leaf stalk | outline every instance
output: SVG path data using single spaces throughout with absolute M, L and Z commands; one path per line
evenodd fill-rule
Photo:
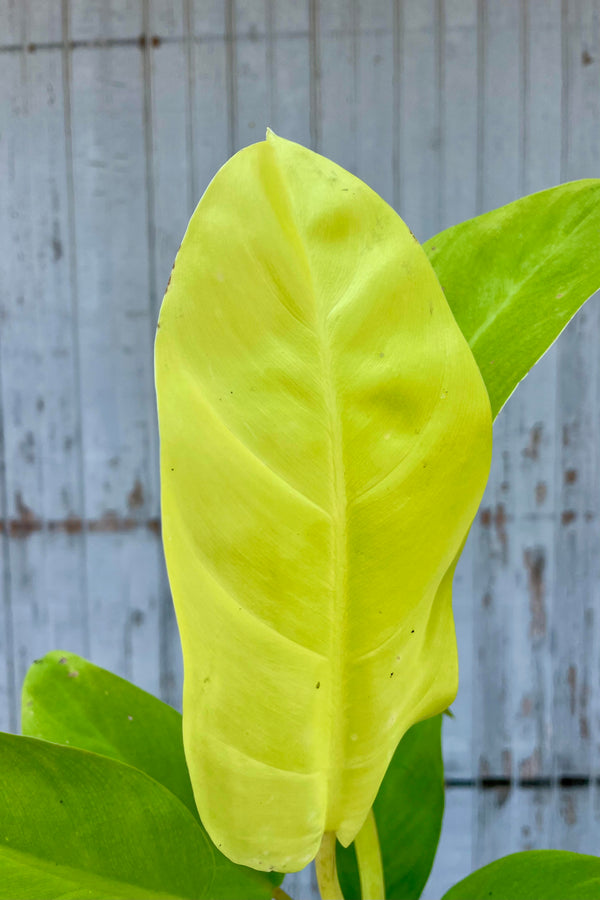
M 316 874 L 321 900 L 344 900 L 343 894 L 338 880 L 336 860 L 336 837 L 334 832 L 326 832 L 323 836 L 320 848 L 315 859 Z

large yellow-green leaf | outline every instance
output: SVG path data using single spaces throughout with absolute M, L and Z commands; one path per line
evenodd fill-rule
M 237 153 L 216 175 L 194 213 L 177 258 L 161 312 L 156 343 L 156 377 L 159 408 L 164 545 L 184 651 L 184 746 L 200 816 L 216 844 L 235 861 L 261 869 L 298 870 L 316 855 L 324 831 L 334 831 L 346 846 L 362 826 L 400 738 L 413 723 L 445 709 L 457 692 L 457 661 L 451 605 L 452 565 L 476 511 L 488 473 L 491 448 L 491 418 L 488 397 L 475 361 L 450 311 L 426 255 L 397 214 L 363 183 L 327 159 L 269 133 L 266 140 Z

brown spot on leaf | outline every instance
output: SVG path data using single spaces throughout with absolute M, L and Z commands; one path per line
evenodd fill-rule
M 573 510 L 563 510 L 561 517 L 561 521 L 562 525 L 566 526 L 572 523 L 576 518 L 576 512 Z
M 587 717 L 581 714 L 579 721 L 579 725 L 580 737 L 584 740 L 589 739 L 589 725 Z
M 564 476 L 564 480 L 566 484 L 573 484 L 577 481 L 578 473 L 576 469 L 571 468 L 565 471 Z
M 68 677 L 70 678 L 74 678 L 79 677 L 79 672 L 76 670 L 72 670 L 68 673 Z
M 545 502 L 547 495 L 547 486 L 545 482 L 541 481 L 536 484 L 535 491 L 535 499 L 537 504 L 541 505 Z
M 584 49 L 581 56 L 581 61 L 583 66 L 591 65 L 594 61 L 594 59 L 588 51 L 587 49 Z

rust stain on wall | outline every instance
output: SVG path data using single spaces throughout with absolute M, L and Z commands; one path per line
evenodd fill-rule
M 544 577 L 546 562 L 545 553 L 541 546 L 524 550 L 524 563 L 527 571 L 529 602 L 531 616 L 530 627 L 530 637 L 545 637 L 547 629 L 547 618 L 545 604 L 545 581 Z
M 530 432 L 529 442 L 523 451 L 523 455 L 529 459 L 536 460 L 539 458 L 539 451 L 543 434 L 543 425 L 540 423 L 536 423 L 532 428 Z
M 144 505 L 144 495 L 143 486 L 138 478 L 135 482 L 133 487 L 128 496 L 127 504 L 130 510 L 138 509 Z
M 571 715 L 575 715 L 576 703 L 576 693 L 577 675 L 576 668 L 572 665 L 568 667 L 567 680 L 570 691 L 570 709 Z

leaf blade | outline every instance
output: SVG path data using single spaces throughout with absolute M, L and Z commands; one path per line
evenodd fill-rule
M 373 807 L 380 843 L 383 865 L 386 900 L 418 900 L 430 874 L 441 831 L 444 807 L 444 790 L 441 734 L 442 714 L 413 725 L 401 740 L 383 780 Z M 338 871 L 345 900 L 361 900 L 360 882 L 353 849 L 337 846 Z
M 486 384 L 495 417 L 517 385 L 553 342 L 581 306 L 600 286 L 600 179 L 586 179 L 569 183 L 524 197 L 510 204 L 449 228 L 428 240 L 423 246 L 436 272 L 455 317 L 472 349 Z
M 218 897 L 224 900 L 236 893 L 267 900 L 271 892 L 254 871 L 244 878 L 231 877 L 231 866 L 223 869 L 206 835 L 184 805 L 160 784 L 135 768 L 93 753 L 27 737 L 0 734 L 0 747 L 2 840 L 0 844 L 0 898 L 20 897 L 24 900 L 73 896 L 135 898 L 166 896 L 183 898 Z
M 182 802 L 196 819 L 206 840 L 210 842 L 222 876 L 229 872 L 231 877 L 249 875 L 253 884 L 257 876 L 244 867 L 238 867 L 224 856 L 211 842 L 200 820 L 193 794 L 183 748 L 181 716 L 176 710 L 131 683 L 75 654 L 64 651 L 51 651 L 31 666 L 25 678 L 22 694 L 22 732 L 28 736 L 74 747 L 112 758 L 141 770 L 164 786 Z M 281 884 L 283 876 L 275 872 L 264 876 L 265 896 L 269 896 L 270 884 Z
M 472 357 L 449 310 L 424 253 L 394 211 L 357 179 L 327 160 L 270 134 L 267 141 L 241 151 L 215 176 L 188 227 L 162 308 L 156 342 L 156 374 L 161 440 L 163 531 L 168 568 L 181 632 L 185 667 L 184 742 L 197 802 L 206 825 L 233 860 L 293 872 L 315 856 L 324 830 L 334 830 L 344 844 L 351 841 L 363 823 L 400 737 L 411 723 L 446 708 L 456 690 L 456 656 L 447 572 L 473 517 L 488 471 L 491 440 L 488 398 Z M 228 810 L 236 808 L 235 828 Z
M 529 850 L 502 858 L 476 871 L 452 887 L 444 896 L 443 900 L 487 900 L 491 897 L 501 900 L 509 897 L 513 900 L 539 900 L 540 896 L 547 900 L 594 900 L 600 895 L 600 858 L 566 851 L 546 850 Z

